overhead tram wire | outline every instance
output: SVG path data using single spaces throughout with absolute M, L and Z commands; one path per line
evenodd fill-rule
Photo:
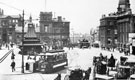
M 15 7 L 2 2 L 0 2 L 0 4 L 1 4 L 10 8 L 14 9 L 18 11 L 22 12 L 24 11 Z M 25 15 L 29 17 L 31 15 L 26 13 L 30 13 L 26 11 L 25 11 Z M 34 16 L 40 18 L 38 16 L 34 15 Z M 32 19 L 35 20 L 40 20 L 38 19 Z
M 10 5 L 6 4 L 2 2 L 0 2 L 0 4 L 7 6 L 14 9 L 22 12 L 23 10 L 17 8 Z

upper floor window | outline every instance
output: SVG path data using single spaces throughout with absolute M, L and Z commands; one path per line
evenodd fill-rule
M 110 25 L 114 25 L 114 22 L 112 21 L 111 20 Z
M 117 30 L 115 28 L 114 33 L 115 34 L 117 34 Z
M 48 27 L 49 26 L 45 25 L 45 32 L 48 32 Z
M 118 42 L 118 40 L 116 39 L 114 39 L 115 44 L 119 43 Z
M 111 34 L 111 30 L 109 29 L 107 29 L 107 34 L 110 35 Z
M 9 23 L 12 23 L 12 20 L 9 20 Z
M 13 19 L 12 22 L 15 23 L 16 23 L 17 20 Z
M 102 26 L 106 25 L 105 24 L 105 21 L 101 21 L 100 24 Z
M 55 33 L 60 33 L 60 29 L 55 29 Z

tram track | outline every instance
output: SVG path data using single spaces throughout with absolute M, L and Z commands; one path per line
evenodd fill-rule
M 13 50 L 12 48 L 11 50 L 6 53 L 0 60 L 0 63 L 2 63 L 7 57 Z

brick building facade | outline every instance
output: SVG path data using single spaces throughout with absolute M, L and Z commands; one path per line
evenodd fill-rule
M 40 37 L 43 42 L 49 43 L 53 43 L 57 41 L 58 41 L 64 45 L 68 45 L 69 39 L 70 22 L 69 21 L 65 21 L 65 19 L 60 16 L 59 16 L 56 18 L 51 18 L 53 17 L 52 12 L 40 12 L 40 23 L 39 21 L 40 25 L 40 35 L 41 33 Z
M 0 9 L 0 42 L 3 43 L 3 42 L 6 43 L 12 42 L 16 42 L 16 37 L 17 39 L 16 34 L 16 28 L 17 26 L 21 26 L 21 19 L 19 15 L 4 15 L 4 11 Z

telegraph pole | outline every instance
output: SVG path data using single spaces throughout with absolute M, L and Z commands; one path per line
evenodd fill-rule
M 22 73 L 24 73 L 24 11 L 23 9 L 22 18 Z

